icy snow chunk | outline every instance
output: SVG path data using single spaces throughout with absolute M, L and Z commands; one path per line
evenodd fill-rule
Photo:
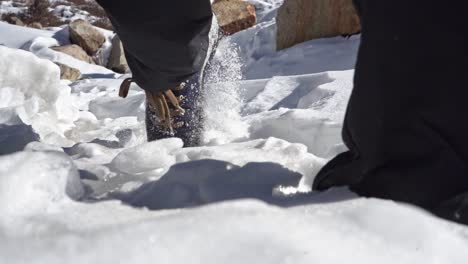
M 53 210 L 56 205 L 61 202 L 67 201 L 71 198 L 78 199 L 84 194 L 84 190 L 81 184 L 78 173 L 71 159 L 62 153 L 56 152 L 20 152 L 12 155 L 0 157 L 0 223 L 7 224 L 14 222 L 17 217 L 24 217 L 46 211 Z
M 55 102 L 57 99 L 59 94 L 59 90 L 53 88 L 57 88 L 59 77 L 59 69 L 50 62 L 40 59 L 28 52 L 20 50 L 15 50 L 0 46 L 0 88 L 11 87 L 17 89 L 25 95 L 26 100 L 36 96 L 41 100 Z
M 171 138 L 147 143 L 124 150 L 111 162 L 111 166 L 121 172 L 131 174 L 136 174 L 169 167 L 176 163 L 176 158 L 173 153 L 183 147 L 183 143 L 181 139 L 177 138 Z
M 22 105 L 24 102 L 24 94 L 20 91 L 16 89 L 10 87 L 6 87 L 2 89 L 0 89 L 0 98 L 2 98 L 2 100 L 0 100 L 0 109 L 10 107 L 14 107 Z
M 1 113 L 7 112 L 10 121 L 15 120 L 15 116 L 17 117 L 16 121 L 32 126 L 35 132 L 38 133 L 42 140 L 47 143 L 59 145 L 66 145 L 71 143 L 65 138 L 64 133 L 68 130 L 73 127 L 73 121 L 78 118 L 78 110 L 74 105 L 71 95 L 71 89 L 67 86 L 63 86 L 60 82 L 60 75 L 58 66 L 49 61 L 40 59 L 28 52 L 20 50 L 15 50 L 0 46 L 0 95 L 5 96 L 10 99 L 2 103 Z
M 120 117 L 131 116 L 138 116 L 140 112 L 144 111 L 144 106 L 142 109 L 142 106 L 145 101 L 145 95 L 141 93 L 123 99 L 119 97 L 100 97 L 94 100 L 89 103 L 89 111 L 93 113 L 98 119 L 112 118 L 115 119 Z

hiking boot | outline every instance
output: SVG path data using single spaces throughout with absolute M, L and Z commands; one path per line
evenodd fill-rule
M 185 147 L 191 147 L 200 145 L 202 126 L 202 110 L 200 106 L 200 86 L 199 75 L 197 74 L 187 81 L 183 83 L 177 88 L 170 90 L 169 94 L 164 94 L 167 104 L 167 110 L 161 110 L 149 101 L 152 99 L 147 99 L 146 110 L 146 128 L 148 141 L 152 141 L 172 137 L 177 137 L 182 139 Z M 162 118 L 159 112 L 163 111 L 167 115 Z
M 200 74 L 196 74 L 186 82 L 180 84 L 177 88 L 161 92 L 146 92 L 147 99 L 146 104 L 146 122 L 147 137 L 148 141 L 153 141 L 166 138 L 177 137 L 182 139 L 185 147 L 191 147 L 200 145 L 202 125 L 202 111 L 200 105 Z M 133 79 L 129 78 L 122 83 L 119 92 L 119 96 L 123 98 L 127 97 Z

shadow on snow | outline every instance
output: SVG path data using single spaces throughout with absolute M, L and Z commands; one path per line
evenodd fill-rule
M 348 191 L 334 191 L 333 195 L 302 193 L 290 195 L 278 194 L 274 191 L 278 186 L 298 186 L 301 176 L 300 174 L 289 170 L 278 164 L 266 162 L 262 163 L 249 163 L 241 167 L 227 162 L 215 160 L 198 160 L 175 165 L 159 180 L 147 183 L 130 193 L 114 192 L 108 198 L 120 200 L 129 205 L 136 207 L 143 207 L 153 210 L 172 209 L 192 207 L 230 200 L 247 199 L 256 199 L 276 206 L 287 207 L 297 206 L 312 203 L 327 203 L 350 199 L 356 197 Z

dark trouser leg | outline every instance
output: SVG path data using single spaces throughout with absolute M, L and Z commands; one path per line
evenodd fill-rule
M 362 24 L 362 38 L 355 75 L 355 85 L 347 111 L 343 134 L 344 140 L 351 152 L 340 155 L 326 166 L 318 175 L 314 184 L 315 190 L 322 190 L 335 186 L 346 185 L 362 196 L 389 199 L 418 205 L 446 218 L 468 224 L 466 216 L 455 217 L 468 212 L 463 194 L 468 191 L 468 124 L 463 116 L 468 112 L 467 98 L 468 68 L 468 24 L 463 22 L 468 4 L 462 0 L 447 5 L 435 1 L 373 0 L 358 0 Z

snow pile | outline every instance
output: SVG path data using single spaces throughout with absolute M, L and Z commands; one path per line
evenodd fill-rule
M 0 158 L 0 215 L 1 213 L 0 223 L 4 228 L 8 227 L 10 232 L 14 232 L 16 228 L 21 228 L 19 223 L 26 224 L 24 220 L 39 213 L 54 211 L 57 203 L 64 202 L 71 198 L 78 199 L 84 194 L 84 190 L 79 179 L 79 174 L 70 158 L 62 153 L 56 152 L 22 152 L 13 155 Z
M 330 158 L 344 150 L 341 139 L 341 125 L 352 86 L 353 71 L 343 71 L 294 76 L 283 76 L 265 80 L 254 80 L 245 82 L 246 89 L 252 94 L 246 94 L 246 103 L 242 110 L 249 128 L 250 138 L 256 138 L 277 137 L 293 142 L 305 144 L 311 153 L 324 158 Z
M 60 77 L 59 68 L 49 61 L 40 59 L 30 53 L 23 51 L 0 47 L 0 97 L 5 99 L 0 104 L 0 123 L 8 125 L 15 125 L 22 124 L 31 125 L 40 136 L 43 141 L 50 144 L 67 145 L 67 140 L 64 133 L 74 126 L 74 122 L 78 117 L 78 109 L 74 105 L 74 101 L 69 87 L 60 84 Z
M 0 260 L 5 263 L 142 263 L 187 263 L 289 263 L 342 263 L 348 261 L 355 263 L 409 264 L 416 263 L 440 263 L 463 264 L 468 256 L 466 250 L 467 243 L 457 234 L 461 230 L 452 230 L 443 224 L 427 217 L 424 213 L 392 204 L 375 201 L 354 200 L 349 202 L 334 205 L 334 213 L 325 213 L 331 209 L 323 206 L 300 207 L 286 210 L 272 207 L 255 201 L 241 201 L 214 205 L 199 209 L 142 217 L 138 224 L 114 225 L 98 230 L 87 229 L 86 225 L 82 225 L 83 230 L 72 228 L 68 230 L 56 231 L 48 236 L 41 235 L 41 239 L 32 239 L 24 237 L 12 238 L 0 248 Z M 94 211 L 94 217 L 105 216 L 106 210 L 99 215 Z M 126 211 L 127 214 L 138 214 L 138 211 Z M 27 245 L 27 254 L 24 253 L 24 245 Z M 408 224 L 408 219 L 414 220 L 413 224 Z M 391 223 L 384 219 L 394 219 Z
M 36 83 L 35 77 L 24 75 L 20 71 L 5 67 L 0 70 L 9 81 L 15 83 L 22 83 L 24 76 L 30 80 L 23 85 L 29 84 L 27 90 L 36 90 L 38 85 L 50 92 L 61 92 L 55 103 L 53 98 L 44 97 L 40 99 L 41 111 L 45 111 L 48 115 L 35 115 L 34 119 L 41 116 L 34 128 L 47 143 L 63 146 L 70 146 L 77 142 L 84 141 L 88 142 L 96 139 L 120 141 L 125 144 L 131 141 L 137 144 L 142 142 L 143 136 L 135 139 L 133 134 L 142 134 L 142 125 L 136 121 L 143 120 L 141 107 L 144 97 L 143 93 L 139 90 L 127 100 L 123 100 L 117 97 L 116 89 L 121 81 L 117 80 L 112 83 L 111 79 L 116 79 L 119 75 L 101 66 L 88 64 L 65 54 L 54 51 L 48 47 L 69 44 L 68 28 L 57 28 L 45 30 L 39 30 L 15 26 L 0 22 L 0 30 L 5 38 L 0 40 L 5 46 L 16 49 L 22 49 L 30 52 L 43 59 L 64 64 L 80 70 L 83 78 L 105 78 L 105 91 L 101 90 L 103 86 L 93 81 L 84 80 L 72 85 L 73 92 L 69 98 L 70 87 L 59 80 L 57 76 L 59 68 L 49 62 L 46 67 L 39 66 L 34 63 L 26 62 L 22 59 L 18 60 L 13 50 L 1 53 L 0 57 L 4 63 L 9 63 L 8 58 L 14 58 L 16 69 L 39 69 L 43 71 L 39 74 L 45 78 L 49 78 L 51 83 Z M 113 33 L 105 30 L 101 30 L 108 39 L 99 53 L 99 60 L 106 61 L 111 48 L 111 40 Z M 50 117 L 57 115 L 58 122 L 42 122 L 46 116 Z M 26 52 L 20 54 L 29 54 L 29 58 L 33 61 L 43 61 Z M 44 130 L 54 130 L 58 125 L 57 136 Z M 9 114 L 4 119 L 10 116 L 15 117 L 14 111 L 9 108 Z M 22 120 L 21 123 L 32 124 L 32 120 Z M 15 100 L 21 100 L 19 96 L 12 95 Z M 122 106 L 117 112 L 114 106 Z M 128 135 L 128 129 L 135 130 Z M 83 86 L 83 93 L 79 90 Z M 36 94 L 30 96 L 35 99 Z M 9 88 L 17 90 L 14 86 Z M 134 115 L 140 115 L 136 119 Z M 11 90 L 4 90 L 5 93 Z M 108 97 L 113 94 L 113 98 Z M 47 106 L 43 106 L 45 101 Z M 39 127 L 41 121 L 43 125 Z

